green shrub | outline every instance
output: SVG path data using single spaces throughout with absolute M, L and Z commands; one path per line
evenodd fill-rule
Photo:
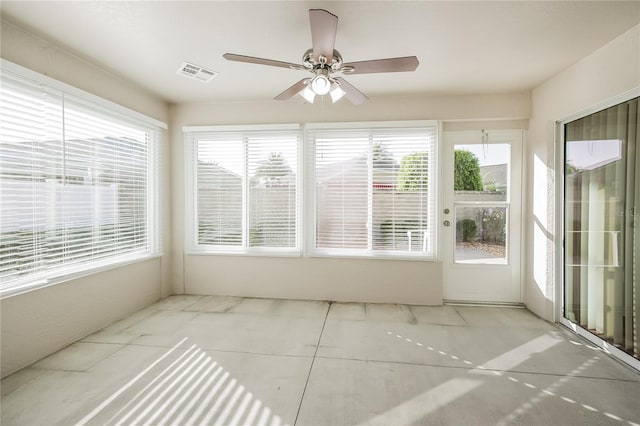
M 456 241 L 460 241 L 467 242 L 471 241 L 475 238 L 477 231 L 477 226 L 475 221 L 471 219 L 461 219 L 456 224 Z
M 464 150 L 454 150 L 454 190 L 482 191 L 483 187 L 478 158 L 472 152 Z
M 504 208 L 489 208 L 483 209 L 481 218 L 482 224 L 482 242 L 504 244 L 506 240 L 506 221 L 505 217 L 506 211 Z

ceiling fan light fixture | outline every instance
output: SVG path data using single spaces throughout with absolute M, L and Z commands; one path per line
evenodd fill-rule
M 344 63 L 342 57 L 335 47 L 338 17 L 327 10 L 321 9 L 309 9 L 312 47 L 304 53 L 301 65 L 282 61 L 229 53 L 222 54 L 224 58 L 231 61 L 250 63 L 310 72 L 314 77 L 303 78 L 273 98 L 277 100 L 287 100 L 298 94 L 310 103 L 314 102 L 316 96 L 322 96 L 330 94 L 333 104 L 345 96 L 353 105 L 360 105 L 368 99 L 364 94 L 342 77 L 332 75 L 338 71 L 345 74 L 364 74 L 415 71 L 419 63 L 416 56 L 411 56 L 368 60 L 356 62 Z
M 299 92 L 302 97 L 308 102 L 313 104 L 316 94 L 311 88 L 308 84 L 303 90 Z
M 311 82 L 311 88 L 316 95 L 326 95 L 331 89 L 331 82 L 327 76 L 323 74 L 317 74 Z
M 330 95 L 333 103 L 335 103 L 341 99 L 342 97 L 346 95 L 346 92 L 340 87 L 338 83 L 334 83 L 332 88 L 330 92 Z

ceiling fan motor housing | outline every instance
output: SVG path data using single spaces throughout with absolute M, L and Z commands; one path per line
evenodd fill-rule
M 319 55 L 319 61 L 315 61 L 313 58 L 313 49 L 308 49 L 303 56 L 302 61 L 304 67 L 310 70 L 316 70 L 321 68 L 325 68 L 330 70 L 330 72 L 340 71 L 342 67 L 343 62 L 342 57 L 338 51 L 334 49 L 333 53 L 333 57 L 331 63 L 327 63 L 324 55 Z

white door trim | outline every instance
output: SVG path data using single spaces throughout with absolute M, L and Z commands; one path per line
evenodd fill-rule
M 495 303 L 521 305 L 523 298 L 522 265 L 523 247 L 523 208 L 522 177 L 525 132 L 520 130 L 485 131 L 459 131 L 443 132 L 443 141 L 441 159 L 442 183 L 441 187 L 442 199 L 439 210 L 441 243 L 441 258 L 443 265 L 443 299 L 447 302 Z M 488 143 L 510 143 L 511 149 L 509 172 L 510 176 L 509 198 L 507 202 L 509 207 L 507 238 L 507 250 L 508 264 L 495 265 L 454 263 L 455 215 L 453 195 L 453 145 L 481 143 L 483 135 L 488 135 Z M 484 293 L 480 292 L 476 293 L 461 291 L 465 286 L 457 283 L 475 280 L 478 276 L 485 276 L 497 271 L 496 275 L 490 275 L 493 279 L 502 276 L 502 282 L 487 288 Z M 447 229 L 442 225 L 448 219 L 451 225 Z M 444 213 L 444 209 L 451 209 L 448 215 Z

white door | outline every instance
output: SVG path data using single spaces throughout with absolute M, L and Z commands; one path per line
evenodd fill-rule
M 443 291 L 445 301 L 521 303 L 521 276 L 520 269 L 521 235 L 521 184 L 523 131 L 518 131 L 444 132 L 443 156 L 442 207 L 440 214 L 444 286 Z

